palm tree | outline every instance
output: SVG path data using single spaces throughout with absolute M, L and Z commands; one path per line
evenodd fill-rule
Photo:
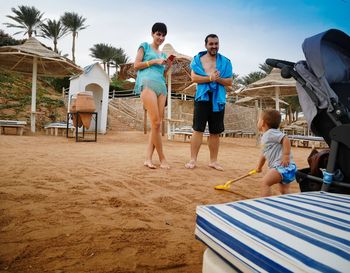
M 232 86 L 233 91 L 235 91 L 242 87 L 242 85 L 238 74 L 234 73 L 233 73 L 232 77 L 233 81 Z
M 129 59 L 124 50 L 125 49 L 119 48 L 118 49 L 117 48 L 114 56 L 113 59 L 114 64 L 117 69 L 119 68 L 120 64 L 124 64 L 128 62 L 129 60 Z
M 95 44 L 91 49 L 90 47 L 91 54 L 89 55 L 96 59 L 101 61 L 103 63 L 104 69 L 107 73 L 109 76 L 110 74 L 110 67 L 115 66 L 117 70 L 119 66 L 119 65 L 128 62 L 128 58 L 125 52 L 122 48 L 116 48 L 110 45 L 102 43 L 98 43 L 100 44 Z
M 283 98 L 289 105 L 285 107 L 286 114 L 289 120 L 289 124 L 293 122 L 294 121 L 298 120 L 298 115 L 302 110 L 300 105 L 298 96 L 294 96 L 290 97 Z
M 72 48 L 72 59 L 75 64 L 75 40 L 78 34 L 78 31 L 83 30 L 88 27 L 84 25 L 86 18 L 84 18 L 76 13 L 72 12 L 65 12 L 61 17 L 61 21 L 66 28 L 71 32 L 72 32 L 73 39 Z
M 267 74 L 263 72 L 257 71 L 249 73 L 247 76 L 245 76 L 240 79 L 239 78 L 239 83 L 245 86 L 247 86 L 252 83 L 257 81 L 265 77 L 266 77 Z
M 0 30 L 0 46 L 1 46 L 18 45 L 23 43 L 25 41 L 23 40 L 19 40 L 12 38 L 9 34 L 5 33 L 1 28 Z
M 107 73 L 109 76 L 110 74 L 110 68 L 113 63 L 113 59 L 117 53 L 117 49 L 114 47 L 110 45 L 102 43 L 98 44 L 95 44 L 91 49 L 90 47 L 91 54 L 89 55 L 93 57 L 98 60 L 99 60 L 103 63 L 104 69 Z M 107 68 L 107 72 L 106 70 Z
M 263 64 L 259 64 L 259 68 L 267 74 L 270 74 L 273 68 L 273 67 L 265 63 Z
M 68 31 L 67 28 L 65 28 L 61 22 L 61 21 L 52 20 L 48 19 L 47 21 L 40 26 L 41 32 L 41 36 L 45 38 L 52 39 L 54 44 L 54 50 L 57 54 L 58 53 L 57 44 L 58 39 L 62 38 L 63 36 L 67 34 Z
M 11 9 L 15 16 L 14 16 L 9 15 L 5 16 L 15 21 L 17 24 L 8 23 L 4 23 L 7 27 L 12 28 L 10 27 L 24 29 L 14 34 L 18 34 L 24 32 L 24 35 L 28 34 L 29 38 L 33 36 L 32 35 L 34 32 L 36 35 L 36 29 L 40 27 L 41 23 L 42 15 L 43 17 L 44 13 L 42 13 L 33 6 L 31 7 L 21 5 L 23 6 L 18 6 L 18 9 L 14 8 Z
M 110 46 L 108 44 L 100 43 L 99 44 L 95 44 L 92 48 L 90 48 L 91 53 L 90 56 L 102 62 L 104 69 L 105 72 L 106 70 L 106 64 L 110 49 L 109 51 Z

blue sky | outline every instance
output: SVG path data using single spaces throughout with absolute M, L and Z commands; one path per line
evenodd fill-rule
M 191 56 L 204 49 L 204 37 L 210 33 L 216 33 L 220 39 L 220 53 L 231 59 L 235 73 L 243 76 L 258 69 L 259 64 L 264 62 L 266 58 L 278 58 L 293 61 L 304 59 L 301 45 L 304 39 L 331 28 L 337 28 L 350 35 L 350 0 L 310 0 L 306 1 L 288 0 L 281 1 L 275 0 L 266 1 L 262 0 L 178 0 L 174 1 L 144 0 L 102 0 L 96 1 L 84 0 L 34 0 L 28 1 L 2 0 L 0 14 L 0 28 L 11 35 L 17 30 L 6 28 L 3 23 L 12 21 L 5 15 L 12 15 L 11 8 L 21 5 L 34 6 L 44 13 L 44 18 L 57 19 L 66 11 L 78 13 L 87 19 L 88 28 L 80 32 L 76 44 L 76 60 L 79 65 L 85 66 L 94 62 L 89 49 L 96 43 L 107 43 L 125 50 L 131 61 L 133 61 L 139 44 L 144 41 L 151 42 L 151 26 L 158 21 L 166 23 L 168 27 L 168 33 L 165 43 L 171 43 L 178 52 Z M 67 53 L 71 58 L 71 35 L 59 41 L 58 46 L 62 53 Z M 41 42 L 53 47 L 51 41 L 39 38 Z M 23 38 L 23 34 L 17 34 L 15 38 Z

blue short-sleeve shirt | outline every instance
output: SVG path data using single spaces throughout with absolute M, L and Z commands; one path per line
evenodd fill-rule
M 137 77 L 134 90 L 136 94 L 140 94 L 145 87 L 149 88 L 153 90 L 158 96 L 162 94 L 166 95 L 167 91 L 166 87 L 166 83 L 164 75 L 165 66 L 156 64 L 149 67 L 137 71 Z M 144 51 L 143 62 L 149 61 L 155 59 L 163 58 L 166 59 L 166 53 L 158 53 L 154 51 L 150 44 L 145 42 L 140 45 Z

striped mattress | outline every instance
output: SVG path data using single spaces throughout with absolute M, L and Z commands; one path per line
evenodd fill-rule
M 244 272 L 254 271 L 259 272 L 350 272 L 350 196 L 321 192 L 307 192 L 302 193 L 247 200 L 223 204 L 198 206 L 197 210 L 196 231 L 195 229 L 196 238 L 203 242 L 234 268 Z

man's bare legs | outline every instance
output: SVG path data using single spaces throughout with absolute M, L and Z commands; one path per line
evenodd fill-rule
M 277 170 L 273 169 L 269 169 L 262 179 L 261 192 L 261 196 L 264 197 L 271 196 L 271 187 L 272 185 L 280 183 L 282 179 L 281 175 Z M 290 186 L 288 185 L 287 185 L 285 186 Z
M 202 144 L 203 132 L 193 131 L 193 133 L 191 139 L 191 160 L 187 163 L 185 165 L 186 168 L 191 169 L 195 168 L 197 160 L 197 158 L 201 144 Z
M 146 108 L 149 115 L 151 126 L 150 140 L 147 147 L 146 155 L 146 159 L 145 164 L 147 160 L 153 166 L 152 160 L 153 144 L 159 156 L 160 163 L 160 167 L 168 169 L 170 167 L 167 162 L 164 155 L 163 150 L 161 136 L 161 128 L 162 116 L 164 111 L 166 96 L 162 95 L 158 97 L 156 95 L 151 89 L 146 88 L 142 91 L 141 96 L 145 109 Z
M 218 153 L 219 149 L 219 134 L 210 134 L 208 141 L 208 143 L 210 154 L 210 160 L 209 167 L 213 168 L 220 171 L 223 171 L 223 167 L 217 162 Z

